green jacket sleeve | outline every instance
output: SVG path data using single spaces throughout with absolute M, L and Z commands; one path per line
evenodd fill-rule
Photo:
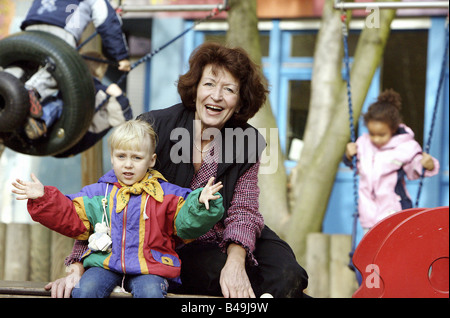
M 175 225 L 177 236 L 184 240 L 195 239 L 206 233 L 222 218 L 224 213 L 223 200 L 222 196 L 218 199 L 209 201 L 209 210 L 207 210 L 204 204 L 199 203 L 198 199 L 203 188 L 199 188 L 191 192 L 179 212 L 175 220 Z

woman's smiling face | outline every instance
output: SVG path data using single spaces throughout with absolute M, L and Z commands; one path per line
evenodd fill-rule
M 239 81 L 225 69 L 218 67 L 213 71 L 212 65 L 207 65 L 204 69 L 203 73 L 197 88 L 196 109 L 196 118 L 201 120 L 203 129 L 215 127 L 213 128 L 221 129 L 225 124 L 233 115 L 238 110 L 239 98 Z

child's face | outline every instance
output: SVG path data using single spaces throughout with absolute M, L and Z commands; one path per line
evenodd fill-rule
M 376 121 L 372 120 L 367 123 L 367 127 L 368 129 L 371 142 L 378 148 L 380 148 L 388 143 L 394 133 L 392 131 L 388 124 L 380 121 Z
M 116 176 L 121 182 L 129 186 L 141 180 L 145 175 L 148 169 L 154 167 L 156 160 L 156 154 L 150 150 L 150 140 L 146 139 L 142 144 L 141 150 L 133 150 L 113 149 L 111 156 L 111 163 Z

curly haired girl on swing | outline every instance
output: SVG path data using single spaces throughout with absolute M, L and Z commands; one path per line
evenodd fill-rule
M 364 115 L 364 122 L 369 132 L 359 137 L 356 142 L 347 144 L 344 159 L 346 165 L 351 166 L 352 157 L 357 155 L 357 167 L 360 178 L 359 185 L 359 219 L 365 233 L 377 223 L 392 213 L 412 207 L 412 202 L 405 185 L 405 176 L 410 180 L 418 179 L 422 174 L 423 169 L 425 169 L 425 177 L 435 176 L 439 170 L 439 163 L 435 158 L 424 152 L 419 144 L 414 138 L 414 132 L 403 123 L 400 111 L 402 106 L 400 94 L 389 88 L 380 94 L 376 102 L 372 104 Z

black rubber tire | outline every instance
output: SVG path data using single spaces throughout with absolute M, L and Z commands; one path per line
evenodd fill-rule
M 30 107 L 28 94 L 21 81 L 17 78 L 9 73 L 0 71 L 0 132 L 10 132 L 14 130 L 19 126 L 22 126 L 27 116 Z
M 86 133 L 91 123 L 95 107 L 95 92 L 93 80 L 86 64 L 76 50 L 59 38 L 48 33 L 36 31 L 24 31 L 10 36 L 0 41 L 0 65 L 4 68 L 13 65 L 19 65 L 23 68 L 28 67 L 36 71 L 39 65 L 44 66 L 49 58 L 53 63 L 55 67 L 51 72 L 56 81 L 63 100 L 63 109 L 61 117 L 50 127 L 45 137 L 33 141 L 28 139 L 23 131 L 23 127 L 18 127 L 13 133 L 0 133 L 0 138 L 3 139 L 5 145 L 15 151 L 26 154 L 38 156 L 54 156 L 74 146 Z

